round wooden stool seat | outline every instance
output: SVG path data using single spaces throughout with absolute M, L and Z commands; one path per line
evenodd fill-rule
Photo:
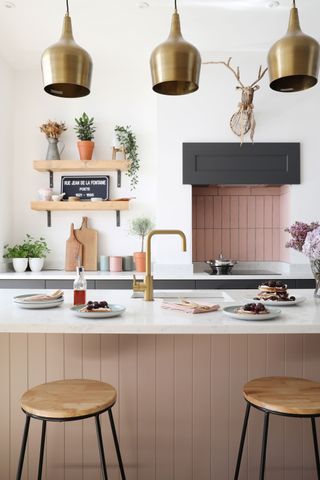
M 320 383 L 305 379 L 288 377 L 265 377 L 251 380 L 244 386 L 243 391 L 245 399 L 250 403 L 255 406 L 274 412 L 291 415 L 320 415 Z
M 21 398 L 21 406 L 24 411 L 32 415 L 40 417 L 56 419 L 64 419 L 82 417 L 92 415 L 110 408 L 116 402 L 117 393 L 113 386 L 96 380 L 79 379 L 73 380 L 64 380 L 51 382 L 39 385 L 25 392 Z

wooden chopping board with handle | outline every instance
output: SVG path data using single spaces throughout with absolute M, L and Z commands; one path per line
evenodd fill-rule
M 82 244 L 83 248 L 82 255 L 82 264 L 86 272 L 87 271 L 97 271 L 97 261 L 98 239 L 98 232 L 94 229 L 88 227 L 88 218 L 83 216 L 81 228 L 75 230 L 75 235 L 78 241 Z
M 76 239 L 74 225 L 72 222 L 70 232 L 70 237 L 67 239 L 66 244 L 65 268 L 65 271 L 76 271 L 77 266 L 82 265 L 83 257 L 83 247 L 81 243 Z

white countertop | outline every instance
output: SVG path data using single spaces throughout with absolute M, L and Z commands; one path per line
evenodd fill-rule
M 287 279 L 312 279 L 313 276 L 311 272 L 282 273 L 277 275 L 272 274 L 264 275 L 210 275 L 204 272 L 200 273 L 154 273 L 154 279 L 159 280 L 204 280 L 219 281 L 223 280 L 264 279 L 272 279 L 281 280 L 282 278 Z M 22 273 L 8 272 L 0 273 L 0 280 L 74 280 L 75 276 L 75 272 L 66 272 L 62 270 L 45 270 L 37 273 L 28 271 Z M 86 272 L 86 280 L 132 280 L 134 274 L 141 279 L 144 275 L 143 273 L 129 272 Z
M 282 314 L 279 318 L 269 321 L 253 321 L 235 320 L 225 316 L 222 311 L 195 315 L 177 311 L 166 310 L 161 308 L 162 299 L 157 299 L 153 302 L 145 302 L 144 300 L 131 298 L 132 292 L 128 290 L 92 290 L 87 292 L 87 300 L 106 300 L 110 303 L 117 303 L 126 306 L 126 311 L 122 316 L 109 319 L 97 320 L 78 318 L 70 310 L 73 292 L 65 291 L 65 302 L 62 307 L 45 310 L 30 310 L 22 309 L 12 303 L 12 297 L 26 293 L 34 294 L 35 290 L 22 290 L 0 289 L 0 333 L 6 332 L 45 333 L 75 333 L 100 334 L 104 333 L 129 334 L 257 334 L 320 333 L 320 299 L 313 298 L 313 290 L 290 290 L 290 294 L 306 297 L 306 301 L 300 305 L 294 306 L 282 307 Z M 181 292 L 186 297 L 205 303 L 219 303 L 222 307 L 232 304 L 241 304 L 246 303 L 245 298 L 250 298 L 255 294 L 256 290 L 231 290 L 227 291 L 217 290 L 190 290 Z

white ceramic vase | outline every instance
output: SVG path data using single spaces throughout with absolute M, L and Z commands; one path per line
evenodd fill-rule
M 29 258 L 29 265 L 32 272 L 39 272 L 42 270 L 44 263 L 44 258 Z
M 24 272 L 26 269 L 28 265 L 28 258 L 13 258 L 13 265 L 15 272 L 20 273 Z

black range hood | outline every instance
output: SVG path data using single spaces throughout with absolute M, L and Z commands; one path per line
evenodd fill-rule
M 237 143 L 183 143 L 183 184 L 199 185 L 269 185 L 300 184 L 300 143 L 246 143 L 241 145 Z

